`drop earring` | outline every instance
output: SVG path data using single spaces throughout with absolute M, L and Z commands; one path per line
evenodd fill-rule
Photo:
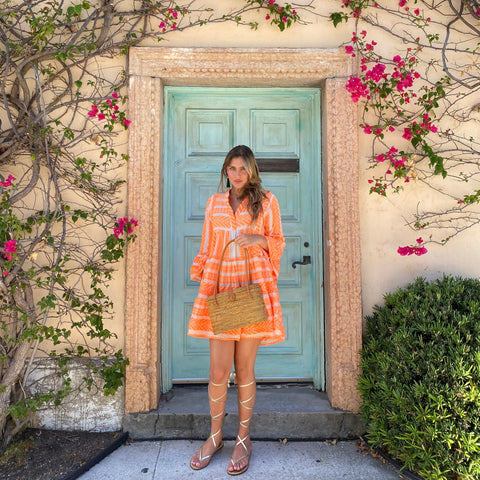
M 226 187 L 228 188 L 231 188 L 231 185 L 228 178 L 227 179 Z

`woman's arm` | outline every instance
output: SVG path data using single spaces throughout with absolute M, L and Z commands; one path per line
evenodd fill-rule
M 198 255 L 195 258 L 190 270 L 190 276 L 193 281 L 201 282 L 204 268 L 206 262 L 213 237 L 213 226 L 211 220 L 211 216 L 213 200 L 213 196 L 209 198 L 205 211 L 204 223 L 203 227 L 201 244 Z

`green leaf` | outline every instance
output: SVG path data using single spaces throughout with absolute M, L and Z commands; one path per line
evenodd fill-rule
M 348 16 L 345 14 L 341 12 L 335 12 L 330 15 L 331 22 L 332 21 L 334 25 L 334 27 L 335 27 L 343 21 L 348 22 Z
M 77 88 L 81 88 L 82 86 L 82 82 L 79 80 L 75 81 L 74 84 L 75 84 Z

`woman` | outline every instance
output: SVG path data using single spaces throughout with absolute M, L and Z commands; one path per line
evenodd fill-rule
M 278 202 L 273 194 L 263 189 L 257 164 L 253 153 L 249 147 L 241 145 L 233 148 L 227 155 L 221 171 L 220 190 L 224 193 L 218 193 L 209 198 L 206 209 L 200 250 L 191 267 L 191 278 L 200 282 L 199 293 L 194 304 L 188 332 L 189 336 L 207 338 L 210 342 L 210 366 L 208 390 L 211 418 L 211 433 L 203 445 L 193 456 L 190 463 L 191 468 L 198 470 L 205 468 L 209 463 L 213 455 L 223 447 L 222 429 L 227 393 L 228 379 L 233 361 L 238 388 L 239 427 L 234 449 L 226 472 L 231 475 L 239 475 L 248 469 L 251 452 L 249 429 L 255 401 L 256 389 L 254 366 L 259 346 L 281 342 L 285 337 L 277 286 L 281 255 L 285 246 Z M 235 239 L 225 254 L 219 281 L 221 291 L 244 285 L 246 281 L 244 248 L 248 248 L 252 281 L 260 285 L 268 316 L 268 321 L 216 335 L 212 331 L 206 298 L 214 293 L 219 260 L 225 245 Z M 225 192 L 225 185 L 230 188 Z

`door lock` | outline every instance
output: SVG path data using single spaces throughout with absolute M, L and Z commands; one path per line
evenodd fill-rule
M 292 263 L 292 266 L 295 270 L 296 266 L 297 265 L 306 265 L 311 264 L 311 256 L 303 256 L 303 261 L 296 261 Z

